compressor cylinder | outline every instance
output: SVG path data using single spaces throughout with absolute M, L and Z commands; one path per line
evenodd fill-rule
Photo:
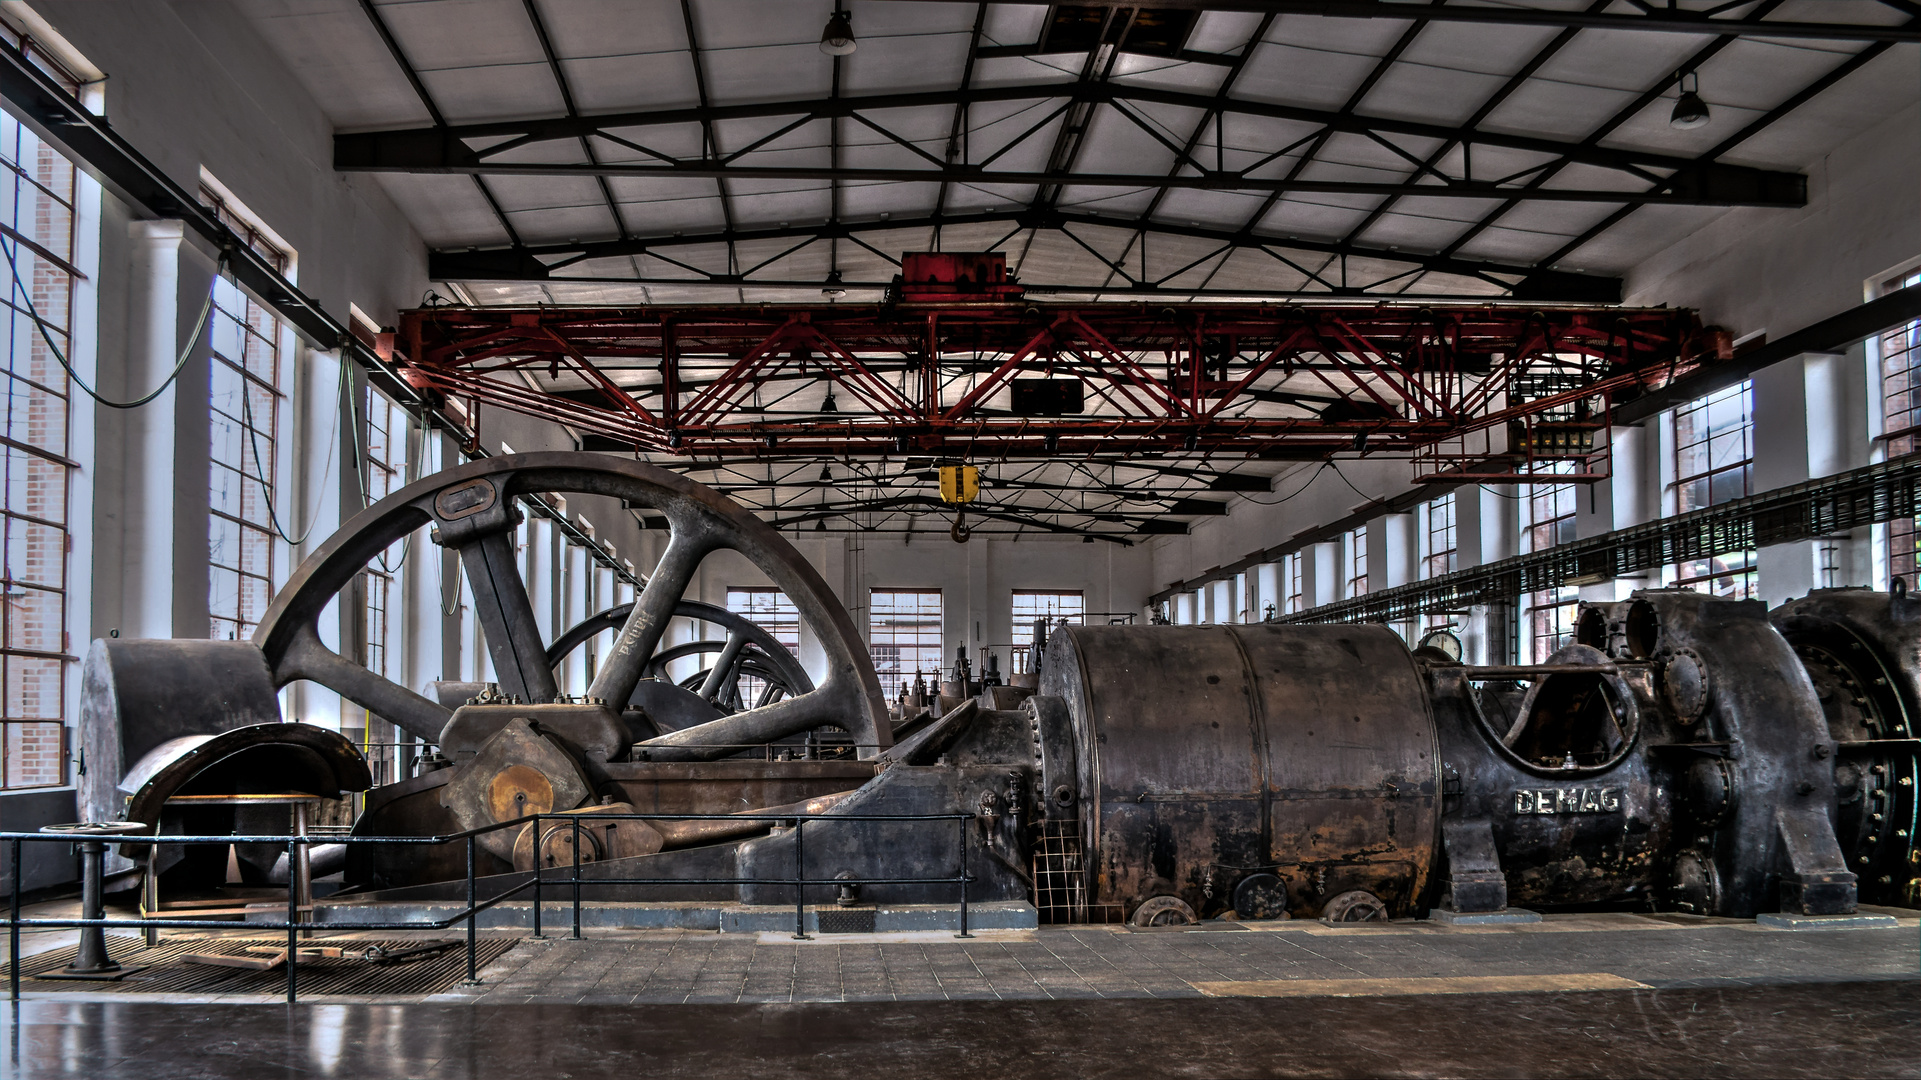
M 1414 914 L 1430 886 L 1440 826 L 1440 760 L 1435 725 L 1420 669 L 1396 634 L 1382 626 L 1290 626 L 1261 624 L 1199 627 L 1068 626 L 1048 639 L 1039 692 L 1065 701 L 1079 755 L 1080 826 L 1092 901 L 1134 914 L 1146 903 L 1207 916 L 1233 906 L 1237 888 L 1298 914 L 1320 914 L 1331 900 L 1361 892 L 1380 899 L 1390 917 Z
M 1837 915 L 1855 910 L 1855 881 L 1835 840 L 1834 738 L 1808 675 L 1759 602 L 1721 600 L 1685 590 L 1650 590 L 1620 604 L 1583 606 L 1580 637 L 1541 664 L 1474 668 L 1431 649 L 1413 653 L 1383 625 L 1064 626 L 1048 640 L 1035 715 L 1064 714 L 1076 749 L 1077 820 L 1089 906 L 1151 923 L 1223 914 L 1317 916 L 1330 920 L 1505 912 L 1510 904 L 1544 907 L 1620 906 L 1746 917 L 1768 910 Z

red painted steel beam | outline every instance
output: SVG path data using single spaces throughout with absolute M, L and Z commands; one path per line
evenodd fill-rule
M 1584 400 L 1603 409 L 1727 355 L 1726 334 L 1704 328 L 1687 310 L 1483 305 L 1057 304 L 958 300 L 939 303 L 702 306 L 611 309 L 428 308 L 401 315 L 402 372 L 422 392 L 560 421 L 647 453 L 728 457 L 867 456 L 918 453 L 975 457 L 1106 454 L 1180 449 L 1310 458 L 1365 445 L 1370 453 L 1402 453 Z M 1016 416 L 1009 408 L 1013 379 L 1038 377 L 1080 382 L 1088 408 L 1075 416 Z M 792 402 L 811 380 L 839 393 L 832 413 Z M 1329 404 L 1317 412 L 1300 402 L 1317 396 Z

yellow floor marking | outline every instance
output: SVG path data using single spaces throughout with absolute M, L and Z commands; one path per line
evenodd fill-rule
M 1596 972 L 1552 975 L 1272 980 L 1229 982 L 1195 982 L 1190 984 L 1210 997 L 1345 997 L 1585 991 L 1647 989 L 1645 984 L 1608 973 Z
M 972 931 L 972 937 L 965 939 L 957 938 L 953 930 L 898 931 L 869 933 L 827 933 L 811 932 L 807 939 L 795 939 L 790 931 L 762 931 L 757 933 L 757 943 L 763 945 L 834 945 L 898 943 L 951 944 L 965 944 L 971 941 L 1002 942 L 1032 941 L 1035 933 L 1033 929 L 982 929 Z

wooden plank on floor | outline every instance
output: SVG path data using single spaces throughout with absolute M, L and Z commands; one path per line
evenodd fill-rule
M 228 967 L 259 971 L 272 970 L 284 964 L 286 959 L 286 950 L 281 948 L 266 955 L 246 955 L 198 953 L 185 955 L 182 959 L 187 963 L 210 966 Z

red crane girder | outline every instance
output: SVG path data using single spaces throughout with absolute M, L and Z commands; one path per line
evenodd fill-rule
M 1191 449 L 1294 457 L 1355 448 L 1401 453 L 1585 401 L 1599 410 L 1728 353 L 1727 335 L 1705 328 L 1691 310 L 1477 305 L 1056 304 L 1026 302 L 584 308 L 432 307 L 402 313 L 397 361 L 409 383 L 423 390 L 569 424 L 642 453 L 733 457 L 923 453 L 985 456 Z M 1011 391 L 1016 377 L 1078 384 L 1084 407 L 1068 415 L 1016 414 Z

